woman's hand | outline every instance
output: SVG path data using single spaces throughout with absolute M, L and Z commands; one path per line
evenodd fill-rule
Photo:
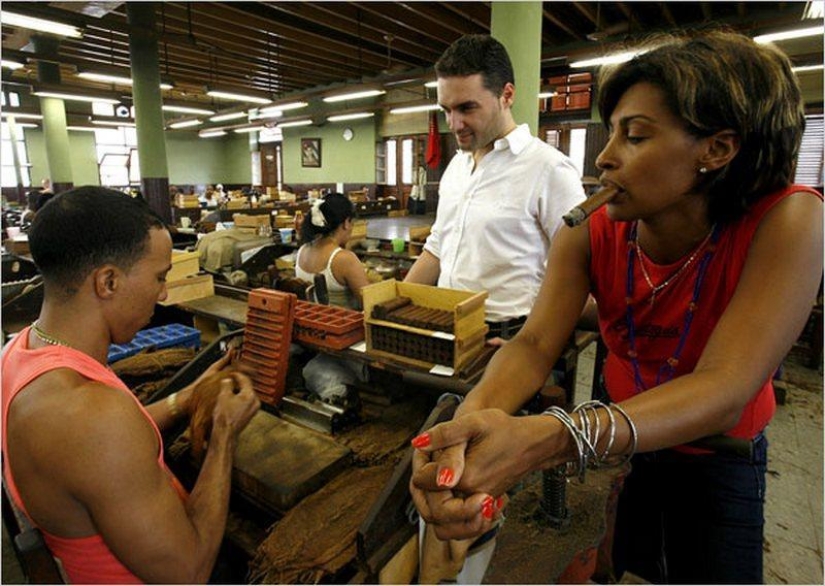
M 454 452 L 451 456 L 446 457 L 445 461 L 457 462 L 463 458 L 464 443 L 444 450 L 436 454 L 414 449 L 412 462 L 413 474 L 410 483 L 410 490 L 413 501 L 422 519 L 433 526 L 437 537 L 442 540 L 478 537 L 488 531 L 499 517 L 503 502 L 501 497 L 496 499 L 486 493 L 478 493 L 465 497 L 443 486 L 455 484 L 456 479 L 452 474 L 452 467 L 442 467 L 439 475 L 439 464 L 433 460 L 433 456 Z M 416 485 L 415 478 L 424 479 L 427 485 L 434 484 L 441 487 L 433 490 L 425 490 Z M 463 469 L 462 465 L 456 468 Z

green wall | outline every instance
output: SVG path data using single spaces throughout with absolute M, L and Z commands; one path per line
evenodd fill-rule
M 365 119 L 334 123 L 328 122 L 321 126 L 309 126 L 283 129 L 284 138 L 283 147 L 284 171 L 284 183 L 373 183 L 375 179 L 375 163 L 376 121 L 373 117 Z M 300 138 L 321 138 L 321 168 L 305 168 L 301 166 Z M 350 141 L 345 141 L 342 136 L 345 127 L 353 128 L 354 138 Z
M 247 135 L 231 133 L 223 137 L 204 139 L 199 138 L 196 132 L 167 132 L 165 136 L 170 184 L 251 183 L 251 168 Z
M 251 167 L 247 134 L 230 134 L 224 137 L 209 139 L 200 139 L 195 132 L 166 132 L 166 142 L 170 184 L 251 183 Z M 94 133 L 83 131 L 68 131 L 72 160 L 73 182 L 75 186 L 100 184 L 95 146 Z M 31 170 L 32 185 L 39 186 L 43 178 L 50 177 L 43 134 L 41 129 L 27 129 L 25 134 Z
M 69 131 L 69 143 L 72 156 L 72 170 L 73 182 L 75 186 L 100 184 L 95 150 L 94 133 L 82 131 Z M 31 176 L 33 186 L 39 187 L 41 180 L 50 176 L 43 133 L 40 129 L 30 129 L 25 131 L 29 160 L 32 165 Z

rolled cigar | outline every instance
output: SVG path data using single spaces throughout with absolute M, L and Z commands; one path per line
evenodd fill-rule
M 570 210 L 563 218 L 564 222 L 570 227 L 574 227 L 579 225 L 595 211 L 613 199 L 618 194 L 619 189 L 613 185 L 604 187 L 594 194 L 589 197 L 581 204 Z
M 398 297 L 385 302 L 377 304 L 373 307 L 373 317 L 377 319 L 383 319 L 390 313 L 402 307 L 411 303 L 410 297 Z

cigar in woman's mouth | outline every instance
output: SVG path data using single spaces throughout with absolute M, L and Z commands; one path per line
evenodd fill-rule
M 581 204 L 575 207 L 562 217 L 567 226 L 573 227 L 578 226 L 599 208 L 608 203 L 620 192 L 620 189 L 612 185 L 604 187 L 594 194 L 589 197 Z

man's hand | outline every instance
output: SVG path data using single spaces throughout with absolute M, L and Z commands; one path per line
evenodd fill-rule
M 217 397 L 213 413 L 213 432 L 221 427 L 229 428 L 236 437 L 244 429 L 260 407 L 260 401 L 254 392 L 251 380 L 243 373 L 235 371 L 221 381 L 221 387 Z

